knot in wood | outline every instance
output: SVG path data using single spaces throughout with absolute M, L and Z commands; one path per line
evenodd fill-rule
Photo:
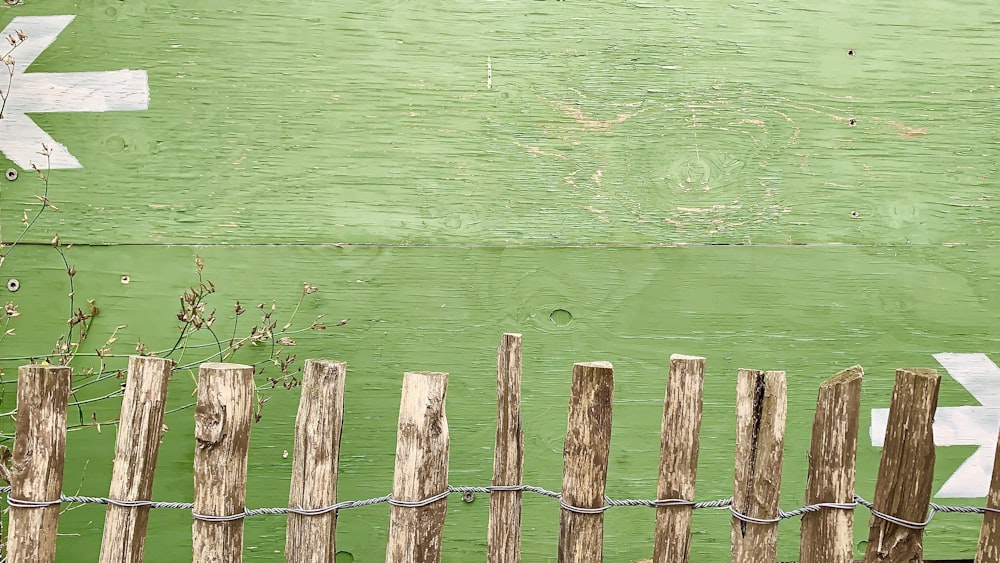
M 224 440 L 226 436 L 225 430 L 226 422 L 226 410 L 224 406 L 203 404 L 198 406 L 195 413 L 195 436 L 199 447 L 202 448 L 214 446 Z

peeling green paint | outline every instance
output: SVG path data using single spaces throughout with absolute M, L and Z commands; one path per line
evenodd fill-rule
M 0 266 L 0 281 L 18 278 L 16 333 L 0 342 L 0 357 L 44 355 L 65 330 L 67 277 L 48 241 L 58 231 L 76 268 L 76 300 L 95 299 L 102 311 L 90 332 L 94 349 L 121 324 L 117 353 L 128 353 L 138 338 L 157 349 L 175 341 L 177 296 L 194 280 L 193 256 L 204 257 L 222 327 L 230 327 L 232 304 L 278 301 L 284 316 L 307 281 L 320 287 L 298 313 L 298 327 L 325 313 L 331 328 L 298 337 L 297 357 L 331 357 L 349 362 L 340 498 L 378 497 L 390 490 L 401 372 L 426 369 L 452 373 L 448 403 L 454 484 L 486 484 L 492 468 L 494 350 L 503 331 L 524 332 L 525 482 L 558 489 L 571 363 L 612 360 L 618 380 L 608 494 L 649 499 L 654 493 L 667 359 L 671 353 L 703 354 L 708 360 L 698 499 L 731 496 L 736 368 L 782 369 L 788 371 L 789 411 L 782 507 L 801 505 L 813 403 L 820 381 L 855 362 L 865 366 L 858 490 L 870 499 L 880 452 L 867 437 L 871 408 L 886 408 L 896 366 L 937 366 L 930 354 L 948 351 L 1000 354 L 991 304 L 999 295 L 996 190 L 995 7 L 956 0 L 878 5 L 847 1 L 806 8 L 774 3 L 546 2 L 198 2 L 30 0 L 0 13 L 3 23 L 16 16 L 72 14 L 77 18 L 30 69 L 39 73 L 141 69 L 149 73 L 150 109 L 136 112 L 39 114 L 32 119 L 70 149 L 84 168 L 52 171 L 50 199 L 60 210 L 44 212 L 21 246 Z M 248 506 L 285 504 L 297 391 L 277 391 L 252 435 Z M 66 489 L 94 495 L 106 493 L 115 435 L 107 425 L 70 434 Z M 170 414 L 153 497 L 166 500 L 191 499 L 192 411 Z M 338 560 L 380 561 L 389 513 L 381 506 L 344 511 L 338 521 Z M 607 514 L 606 559 L 631 562 L 650 556 L 653 514 L 647 509 L 614 509 Z M 481 559 L 485 549 L 487 501 L 450 502 L 443 560 Z M 523 559 L 544 562 L 556 556 L 558 504 L 526 495 Z M 190 557 L 190 514 L 153 511 L 147 561 L 177 561 Z M 926 535 L 928 558 L 971 557 L 981 519 L 938 515 Z M 61 515 L 60 561 L 97 553 L 104 512 L 88 505 Z M 24 173 L 0 187 L 0 224 L 5 241 L 17 235 L 24 210 L 37 210 L 40 183 Z M 693 561 L 721 561 L 729 551 L 729 514 L 702 510 L 694 519 Z M 246 560 L 280 559 L 285 522 L 273 516 L 247 521 Z M 938 449 L 935 491 L 974 450 L 964 446 Z M 104 399 L 71 411 L 71 420 L 107 420 L 117 413 L 116 401 Z M 976 400 L 952 378 L 943 378 L 940 406 L 973 405 Z M 780 524 L 779 559 L 796 558 L 796 520 Z M 193 378 L 180 371 L 171 386 L 171 408 L 189 404 Z M 81 400 L 115 391 L 114 379 L 79 392 Z M 856 519 L 856 541 L 866 539 L 866 512 Z M 11 385 L 0 385 L 3 409 L 12 407 Z M 246 349 L 236 359 L 260 360 L 264 352 Z M 22 359 L 3 363 L 7 377 Z

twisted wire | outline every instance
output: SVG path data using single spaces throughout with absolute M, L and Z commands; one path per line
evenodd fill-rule
M 625 507 L 640 506 L 654 508 L 684 506 L 693 509 L 728 509 L 732 517 L 744 522 L 755 524 L 772 525 L 784 520 L 825 509 L 842 510 L 855 510 L 858 505 L 863 506 L 875 517 L 897 525 L 912 529 L 925 529 L 937 513 L 982 514 L 989 513 L 1000 514 L 1000 509 L 988 507 L 954 506 L 929 503 L 927 519 L 921 522 L 910 521 L 877 510 L 870 501 L 856 495 L 851 503 L 817 503 L 786 511 L 779 509 L 773 518 L 753 517 L 742 513 L 733 506 L 732 498 L 697 502 L 684 499 L 613 499 L 605 496 L 603 505 L 598 507 L 580 507 L 564 501 L 562 493 L 531 485 L 456 486 L 448 485 L 442 492 L 420 500 L 408 501 L 394 499 L 391 494 L 360 500 L 343 501 L 319 508 L 285 507 L 268 507 L 249 509 L 231 515 L 209 515 L 196 512 L 193 503 L 144 500 L 120 500 L 112 498 L 61 494 L 59 499 L 44 501 L 32 501 L 11 496 L 12 486 L 0 487 L 0 495 L 5 495 L 8 506 L 19 508 L 45 508 L 65 503 L 113 505 L 128 508 L 173 509 L 190 510 L 194 519 L 212 522 L 228 522 L 256 516 L 295 514 L 305 516 L 317 516 L 341 510 L 370 506 L 383 503 L 402 508 L 420 508 L 442 500 L 453 494 L 472 495 L 476 493 L 527 492 L 558 500 L 561 508 L 581 514 L 600 514 L 613 507 Z

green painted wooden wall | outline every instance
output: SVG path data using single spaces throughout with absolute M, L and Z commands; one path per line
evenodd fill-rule
M 75 269 L 75 303 L 93 299 L 100 308 L 84 352 L 96 350 L 121 324 L 114 352 L 127 355 L 139 339 L 154 349 L 168 349 L 177 337 L 177 298 L 196 278 L 194 257 L 204 258 L 222 333 L 233 328 L 233 303 L 277 302 L 280 321 L 289 317 L 305 282 L 318 286 L 295 314 L 296 329 L 325 314 L 329 329 L 296 335 L 298 358 L 329 357 L 349 362 L 340 498 L 378 497 L 390 490 L 401 372 L 426 369 L 451 372 L 447 410 L 452 431 L 451 482 L 482 486 L 491 478 L 496 344 L 502 331 L 524 332 L 525 481 L 558 489 L 571 364 L 606 359 L 617 367 L 609 496 L 651 498 L 654 494 L 667 357 L 674 352 L 707 356 L 706 410 L 697 497 L 711 500 L 731 495 L 736 369 L 746 367 L 788 371 L 789 413 L 782 506 L 802 504 L 809 432 L 818 383 L 857 362 L 865 367 L 858 493 L 871 498 L 880 452 L 869 440 L 870 409 L 887 407 L 895 367 L 938 366 L 931 354 L 943 352 L 999 354 L 994 303 L 1000 299 L 996 87 L 1000 6 L 961 0 L 877 3 L 843 0 L 810 7 L 787 2 L 543 1 L 304 1 L 25 0 L 23 5 L 0 9 L 0 23 L 24 16 L 72 15 L 76 17 L 27 70 L 28 74 L 145 70 L 150 97 L 145 111 L 33 113 L 34 122 L 72 153 L 81 167 L 49 172 L 52 203 L 0 266 L 0 279 L 18 279 L 21 290 L 3 297 L 20 311 L 0 345 L 5 367 L 2 408 L 13 408 L 13 366 L 49 352 L 66 329 L 69 284 L 60 256 L 47 244 L 57 232 Z M 277 389 L 252 433 L 248 505 L 279 506 L 286 502 L 297 391 Z M 91 423 L 114 418 L 118 401 L 105 399 L 74 407 L 65 489 L 95 495 L 107 493 L 115 428 Z M 164 501 L 191 499 L 192 409 L 170 413 L 153 496 Z M 381 506 L 342 512 L 338 525 L 338 562 L 382 560 L 389 511 Z M 482 560 L 488 501 L 481 497 L 469 505 L 453 497 L 445 532 L 444 561 Z M 627 562 L 650 557 L 653 515 L 648 509 L 616 509 L 607 514 L 606 560 Z M 42 183 L 24 170 L 15 182 L 0 181 L 0 233 L 9 243 L 38 209 Z M 555 560 L 559 504 L 526 496 L 524 520 L 525 561 Z M 978 517 L 938 515 L 926 534 L 928 558 L 970 557 L 981 522 Z M 153 511 L 147 561 L 178 561 L 190 556 L 190 514 Z M 61 516 L 60 562 L 98 551 L 104 511 L 84 505 Z M 729 513 L 701 510 L 694 518 L 693 560 L 718 561 L 728 557 Z M 285 538 L 281 517 L 247 521 L 246 560 L 278 561 Z M 975 450 L 974 446 L 938 447 L 935 492 Z M 942 370 L 941 407 L 977 405 L 977 399 Z M 171 384 L 171 408 L 192 402 L 193 374 L 182 370 Z M 781 523 L 779 557 L 797 557 L 795 520 Z M 80 401 L 114 392 L 117 380 L 81 388 Z M 11 119 L 0 119 L 4 147 L 23 141 Z M 79 384 L 98 358 L 76 357 Z M 19 74 L 8 87 L 12 99 L 43 94 L 19 89 Z M 267 350 L 241 350 L 236 360 L 260 361 Z M 185 350 L 182 361 L 211 354 L 211 347 Z M 856 537 L 865 540 L 867 513 L 859 512 Z M 983 504 L 982 497 L 937 502 Z

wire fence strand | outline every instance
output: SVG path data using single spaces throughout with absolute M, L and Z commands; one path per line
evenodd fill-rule
M 61 495 L 59 499 L 47 501 L 30 501 L 13 497 L 10 486 L 0 487 L 0 495 L 4 495 L 9 506 L 19 508 L 43 508 L 61 504 L 95 504 L 112 505 L 129 508 L 171 509 L 190 510 L 194 519 L 212 522 L 229 522 L 256 516 L 296 514 L 306 516 L 316 516 L 336 511 L 369 506 L 385 503 L 395 507 L 418 508 L 440 501 L 452 494 L 462 494 L 465 498 L 476 493 L 490 494 L 497 492 L 528 492 L 558 500 L 562 508 L 574 512 L 588 514 L 600 514 L 611 508 L 639 506 L 653 508 L 676 506 L 688 506 L 692 509 L 728 509 L 732 516 L 744 522 L 759 524 L 776 524 L 781 521 L 824 509 L 855 510 L 858 505 L 865 507 L 874 517 L 911 529 L 925 529 L 937 513 L 981 514 L 990 513 L 1000 514 L 1000 509 L 985 507 L 963 506 L 952 506 L 930 503 L 928 517 L 924 522 L 914 522 L 892 516 L 876 510 L 871 502 L 857 495 L 852 503 L 820 503 L 808 505 L 788 511 L 779 510 L 774 518 L 760 518 L 742 514 L 733 507 L 731 498 L 697 502 L 683 499 L 614 499 L 605 497 L 603 507 L 577 507 L 563 501 L 561 493 L 530 485 L 496 486 L 450 486 L 440 493 L 418 501 L 404 501 L 393 499 L 391 494 L 362 500 L 343 501 L 320 508 L 282 507 L 271 507 L 247 509 L 239 513 L 228 515 L 206 515 L 195 512 L 193 503 L 183 502 L 166 502 L 147 500 L 119 500 L 102 497 Z

